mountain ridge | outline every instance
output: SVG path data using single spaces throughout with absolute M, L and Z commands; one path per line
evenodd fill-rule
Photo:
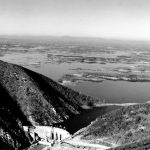
M 65 120 L 74 115 L 81 113 L 83 110 L 81 106 L 83 105 L 87 105 L 100 100 L 92 98 L 92 97 L 81 94 L 61 85 L 47 77 L 20 66 L 2 61 L 0 59 L 0 120 L 0 145 L 1 143 L 0 149 L 6 150 L 13 149 L 22 149 L 30 145 L 30 141 L 29 137 L 23 130 L 23 126 L 41 125 L 45 125 L 50 126 L 56 123 L 59 123 Z

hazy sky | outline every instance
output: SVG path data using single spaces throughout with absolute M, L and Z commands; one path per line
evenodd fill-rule
M 115 38 L 140 39 L 146 40 L 150 40 L 150 0 L 0 0 L 0 34 L 18 34 L 20 35 L 24 34 L 35 35 L 46 35 L 67 36 L 81 36 Z

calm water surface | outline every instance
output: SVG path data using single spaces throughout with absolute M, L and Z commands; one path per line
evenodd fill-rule
M 150 83 L 148 82 L 135 82 L 117 81 L 111 81 L 107 80 L 100 83 L 94 83 L 88 82 L 80 83 L 75 86 L 67 86 L 73 89 L 77 90 L 92 96 L 101 98 L 102 99 L 106 101 L 104 102 L 111 103 L 143 103 L 149 101 L 150 101 Z

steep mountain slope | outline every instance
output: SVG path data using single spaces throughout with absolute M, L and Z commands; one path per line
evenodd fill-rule
M 58 84 L 52 80 L 44 76 L 19 66 L 1 61 L 0 62 L 0 84 L 8 93 L 12 99 L 16 101 L 21 110 L 26 117 L 34 124 L 49 125 L 53 123 L 59 122 L 67 118 L 71 115 L 78 114 L 81 110 L 81 105 L 93 100 L 95 100 L 90 97 L 85 96 L 73 91 L 73 90 L 69 89 Z
M 44 76 L 24 68 L 20 66 L 0 61 L 0 149 L 6 150 L 13 149 L 22 149 L 30 145 L 30 141 L 28 136 L 23 130 L 22 126 L 35 125 L 52 125 L 53 123 L 57 123 L 63 121 L 73 115 L 80 113 L 82 110 L 81 106 L 90 103 L 98 101 L 98 100 L 91 97 L 80 94 L 72 90 L 62 86 L 50 79 Z

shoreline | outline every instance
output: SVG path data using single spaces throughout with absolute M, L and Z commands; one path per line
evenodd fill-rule
M 139 104 L 143 104 L 141 103 L 103 103 L 99 104 L 94 104 L 93 106 L 83 105 L 80 107 L 85 110 L 86 110 L 95 108 L 100 107 L 115 106 L 122 106 L 122 107 L 134 105 Z M 147 102 L 145 103 L 150 103 L 148 102 Z
M 138 104 L 142 104 L 140 103 L 105 103 L 103 104 L 95 104 L 94 107 L 99 107 L 112 106 L 129 106 Z

